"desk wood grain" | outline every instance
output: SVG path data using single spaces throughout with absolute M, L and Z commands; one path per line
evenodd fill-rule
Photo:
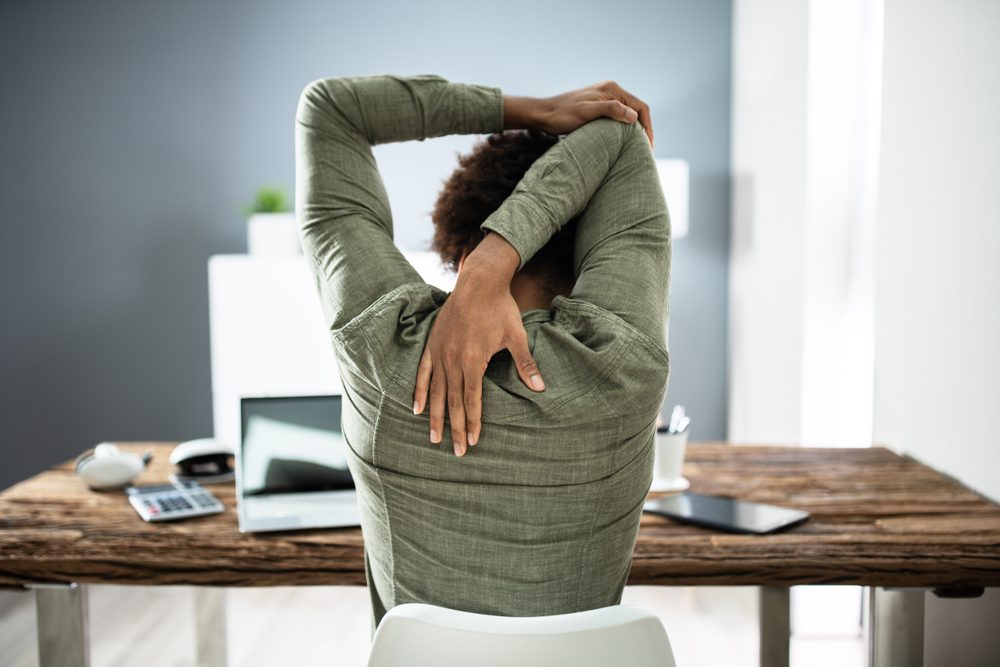
M 819 449 L 735 446 L 710 443 L 689 445 L 684 471 L 693 491 L 805 509 L 813 514 L 809 521 L 786 532 L 767 536 L 741 536 L 678 524 L 658 517 L 644 515 L 634 553 L 629 584 L 692 585 L 753 585 L 848 584 L 909 587 L 1000 586 L 1000 509 L 947 477 L 915 461 L 882 449 Z M 73 474 L 70 461 L 0 493 L 0 586 L 19 586 L 30 583 L 93 583 L 226 586 L 365 585 L 363 542 L 359 528 L 244 534 L 237 531 L 234 485 L 212 485 L 211 490 L 228 508 L 224 514 L 171 523 L 150 524 L 142 521 L 121 492 L 89 492 Z M 136 483 L 163 483 L 171 469 L 167 459 L 173 443 L 126 443 L 120 447 L 137 453 L 152 448 L 155 460 Z

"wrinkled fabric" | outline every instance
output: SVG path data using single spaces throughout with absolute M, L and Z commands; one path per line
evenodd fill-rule
M 650 147 L 641 126 L 603 119 L 586 124 L 557 143 L 531 167 L 513 194 L 482 226 L 503 235 L 517 250 L 523 264 L 566 222 L 579 215 L 574 254 L 575 285 L 570 298 L 556 297 L 551 310 L 522 312 L 531 351 L 548 388 L 540 394 L 526 389 L 506 351 L 491 359 L 483 384 L 482 430 L 479 442 L 463 457 L 455 457 L 447 422 L 441 444 L 429 442 L 429 414 L 412 415 L 413 393 L 418 363 L 436 315 L 449 295 L 423 282 L 392 242 L 393 223 L 387 197 L 370 146 L 454 134 L 489 134 L 503 129 L 503 98 L 499 89 L 453 84 L 437 77 L 381 77 L 317 80 L 301 94 L 296 123 L 297 212 L 303 246 L 315 278 L 344 387 L 343 428 L 360 500 L 368 577 L 375 625 L 389 608 L 407 602 L 423 602 L 477 613 L 526 616 L 575 612 L 619 603 L 628 574 L 642 506 L 652 478 L 654 424 L 666 390 L 669 362 L 665 341 L 671 254 L 668 215 Z

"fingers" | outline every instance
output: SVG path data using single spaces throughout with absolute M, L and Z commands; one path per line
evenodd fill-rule
M 645 131 L 652 147 L 654 146 L 652 123 L 650 113 L 647 106 L 645 109 L 638 112 L 638 121 Z
M 638 121 L 645 131 L 652 147 L 654 144 L 652 124 L 650 112 L 648 105 L 626 93 L 626 104 L 637 110 Z
M 643 128 L 652 146 L 654 141 L 651 116 L 649 106 L 641 100 L 624 90 L 616 83 L 612 81 L 604 83 L 605 90 L 616 100 L 636 112 L 638 121 Z M 634 118 L 624 122 L 632 122 L 637 119 Z
M 430 441 L 435 444 L 440 442 L 443 430 L 447 389 L 444 366 L 436 362 L 433 367 L 430 382 Z
M 464 404 L 466 420 L 467 442 L 469 446 L 473 446 L 478 442 L 481 426 L 482 374 L 474 371 L 465 373 L 464 382 L 465 387 Z
M 422 413 L 426 403 L 428 392 L 430 396 L 430 441 L 436 444 L 441 442 L 444 425 L 444 419 L 446 408 L 452 427 L 452 436 L 455 454 L 460 457 L 465 454 L 468 446 L 478 441 L 480 430 L 481 406 L 481 376 L 471 375 L 473 379 L 466 387 L 462 372 L 447 373 L 443 365 L 433 365 L 429 351 L 425 349 L 418 368 L 417 385 L 414 394 L 414 414 Z
M 422 413 L 426 405 L 427 396 L 433 367 L 429 348 L 425 348 L 418 367 L 414 396 L 413 412 L 416 416 Z
M 522 331 L 515 337 L 507 348 L 512 356 L 522 381 L 532 390 L 538 392 L 544 391 L 545 386 L 528 346 L 526 334 Z
M 617 100 L 609 100 L 600 104 L 600 115 L 626 123 L 631 123 L 637 121 L 638 115 L 636 111 Z
M 466 451 L 467 443 L 465 410 L 464 405 L 464 388 L 463 375 L 459 372 L 449 374 L 447 385 L 448 394 L 447 398 L 448 410 L 450 420 L 454 450 L 456 456 L 462 456 Z

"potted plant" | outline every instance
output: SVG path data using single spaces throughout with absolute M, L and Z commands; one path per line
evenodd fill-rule
M 302 255 L 295 215 L 290 206 L 285 191 L 279 188 L 265 186 L 259 188 L 251 205 L 244 208 L 244 212 L 248 217 L 248 255 Z

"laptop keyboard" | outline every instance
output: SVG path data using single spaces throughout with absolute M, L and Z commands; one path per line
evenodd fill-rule
M 356 511 L 357 505 L 357 498 L 354 493 L 330 495 L 323 494 L 313 498 L 306 497 L 271 499 L 257 499 L 253 502 L 247 502 L 245 510 L 247 518 L 253 520 L 278 518 L 292 516 L 307 517 L 328 514 L 338 514 L 349 511 Z

